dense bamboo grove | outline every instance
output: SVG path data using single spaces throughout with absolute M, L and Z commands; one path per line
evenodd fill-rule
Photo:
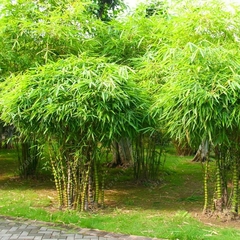
M 98 206 L 99 193 L 104 181 L 100 184 L 99 179 L 105 180 L 102 176 L 100 178 L 98 169 L 101 153 L 110 148 L 112 141 L 125 137 L 133 138 L 145 125 L 150 126 L 151 122 L 146 117 L 150 102 L 144 91 L 131 80 L 128 68 L 105 62 L 103 58 L 91 58 L 84 55 L 78 57 L 73 57 L 50 64 L 19 75 L 7 80 L 5 87 L 5 98 L 3 102 L 3 112 L 2 117 L 6 120 L 13 121 L 14 126 L 27 136 L 35 133 L 35 138 L 49 143 L 49 152 L 52 169 L 59 198 L 59 208 L 86 210 L 90 207 Z M 11 119 L 10 108 L 15 117 Z
M 130 14 L 122 15 L 116 18 L 108 10 L 103 12 L 93 11 L 96 6 L 84 1 L 61 1 L 62 4 L 26 1 L 14 2 L 5 0 L 1 8 L 0 26 L 1 52 L 0 56 L 1 70 L 1 94 L 0 98 L 1 120 L 13 126 L 17 131 L 18 135 L 29 141 L 26 145 L 34 141 L 34 145 L 28 149 L 22 148 L 25 155 L 35 152 L 43 145 L 49 152 L 50 160 L 58 194 L 60 208 L 77 209 L 82 211 L 104 205 L 105 172 L 100 168 L 106 152 L 111 152 L 111 147 L 125 139 L 132 144 L 129 153 L 133 156 L 128 166 L 133 166 L 135 179 L 157 179 L 159 171 L 163 163 L 162 153 L 165 140 L 170 138 L 173 142 L 196 149 L 204 142 L 209 142 L 208 154 L 203 164 L 205 169 L 203 184 L 205 193 L 204 212 L 212 214 L 238 216 L 239 210 L 239 144 L 240 122 L 239 106 L 240 78 L 240 56 L 239 52 L 240 26 L 240 6 L 213 0 L 206 2 L 185 0 L 172 3 L 165 1 L 152 2 L 149 6 L 143 4 Z
M 232 8 L 216 1 L 209 4 L 202 3 L 198 5 L 189 3 L 188 8 L 183 7 L 176 18 L 169 21 L 167 30 L 168 42 L 158 49 L 155 55 L 154 61 L 158 62 L 161 71 L 164 75 L 165 82 L 159 92 L 154 108 L 157 112 L 161 109 L 161 120 L 166 125 L 171 136 L 181 141 L 187 140 L 196 150 L 202 141 L 208 141 L 215 152 L 215 169 L 210 176 L 209 167 L 209 159 L 210 148 L 205 164 L 205 174 L 204 185 L 205 195 L 204 212 L 223 215 L 230 211 L 233 217 L 238 214 L 239 208 L 238 186 L 239 182 L 239 144 L 238 137 L 240 128 L 239 121 L 239 90 L 240 84 L 239 71 L 240 57 L 237 51 L 239 44 L 236 36 L 239 36 L 239 8 Z M 208 187 L 211 178 L 215 183 L 215 187 L 213 191 Z

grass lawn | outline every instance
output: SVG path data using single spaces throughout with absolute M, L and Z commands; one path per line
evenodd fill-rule
M 57 196 L 52 177 L 48 174 L 40 175 L 38 179 L 22 180 L 17 177 L 17 160 L 14 150 L 1 150 L 0 155 L 0 215 L 18 217 L 44 221 L 59 224 L 68 224 L 74 227 L 81 227 L 94 228 L 114 232 L 153 237 L 171 239 L 229 239 L 240 239 L 240 230 L 237 229 L 239 224 L 237 221 L 227 222 L 222 222 L 221 219 L 216 219 L 203 217 L 201 213 L 203 205 L 202 167 L 200 163 L 192 163 L 189 157 L 178 157 L 168 152 L 164 171 L 157 182 L 137 182 L 133 180 L 131 169 L 109 169 L 109 173 L 107 179 L 105 197 L 105 208 L 95 212 L 85 213 L 81 213 L 73 211 L 59 211 L 57 208 Z

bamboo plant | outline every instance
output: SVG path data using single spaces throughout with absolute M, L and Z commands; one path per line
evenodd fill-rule
M 207 3 L 200 1 L 184 1 L 168 9 L 168 16 L 164 25 L 164 35 L 162 35 L 163 27 L 157 33 L 162 37 L 160 42 L 152 44 L 144 59 L 149 67 L 153 70 L 147 72 L 144 66 L 141 71 L 145 72 L 145 77 L 153 75 L 156 71 L 163 82 L 156 95 L 156 101 L 152 109 L 153 115 L 159 114 L 159 119 L 171 137 L 179 142 L 187 141 L 192 147 L 197 149 L 201 142 L 207 140 L 214 147 L 220 146 L 220 158 L 216 160 L 216 187 L 213 192 L 209 193 L 207 177 L 208 161 L 204 162 L 206 171 L 204 182 L 205 196 L 204 211 L 208 208 L 208 196 L 214 196 L 215 206 L 214 210 L 217 214 L 226 211 L 238 212 L 238 183 L 239 169 L 236 164 L 239 154 L 237 147 L 237 137 L 240 133 L 240 115 L 238 110 L 240 101 L 239 97 L 240 87 L 240 66 L 239 41 L 240 31 L 239 6 L 231 5 L 231 12 L 225 2 L 212 0 Z M 232 199 L 225 199 L 228 191 L 227 187 L 233 181 Z M 153 16 L 153 21 L 159 18 L 164 19 L 160 16 Z
M 98 202 L 99 186 L 99 180 L 98 160 L 102 149 L 107 149 L 113 141 L 125 136 L 131 138 L 147 123 L 143 120 L 147 113 L 150 102 L 143 89 L 137 86 L 131 79 L 132 72 L 126 67 L 115 64 L 107 63 L 104 58 L 94 58 L 83 54 L 78 57 L 72 57 L 37 68 L 9 79 L 4 86 L 5 90 L 2 101 L 3 119 L 13 123 L 24 135 L 34 131 L 37 137 L 51 143 L 52 147 L 49 147 L 57 191 L 59 191 L 59 206 L 71 209 L 78 207 L 81 211 L 88 209 L 93 199 L 89 200 L 88 193 L 95 192 L 95 201 Z

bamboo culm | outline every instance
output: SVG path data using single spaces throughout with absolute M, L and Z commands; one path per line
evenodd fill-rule
M 209 163 L 209 159 L 207 159 L 205 165 L 204 183 L 204 203 L 203 212 L 205 213 L 207 212 L 208 204 L 208 179 Z
M 81 212 L 83 212 L 83 211 L 88 209 L 86 209 L 87 207 L 85 203 L 85 202 L 87 198 L 86 196 L 87 194 L 87 190 L 88 180 L 89 176 L 90 168 L 91 165 L 89 163 L 89 165 L 86 172 L 85 177 L 84 179 L 83 177 L 83 186 L 82 190 L 81 203 Z
M 222 189 L 221 172 L 220 166 L 220 162 L 219 158 L 216 162 L 216 195 L 215 204 L 215 208 L 218 212 L 222 212 L 223 208 L 223 204 L 222 197 L 223 199 L 222 193 Z
M 98 173 L 97 164 L 95 160 L 94 163 L 94 174 L 95 188 L 95 192 L 94 201 L 96 204 L 96 205 L 98 204 L 99 194 L 99 182 Z
M 232 205 L 231 210 L 233 214 L 237 214 L 238 212 L 238 190 L 239 186 L 238 179 L 238 173 L 237 158 L 235 157 L 233 161 L 233 188 Z
M 105 173 L 103 173 L 102 178 L 101 193 L 101 207 L 104 208 L 104 196 L 105 182 Z

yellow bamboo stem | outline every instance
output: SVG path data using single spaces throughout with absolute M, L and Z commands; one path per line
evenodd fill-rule
M 205 165 L 204 184 L 204 203 L 203 212 L 205 213 L 207 212 L 208 204 L 208 178 L 209 164 L 209 160 L 207 157 Z

